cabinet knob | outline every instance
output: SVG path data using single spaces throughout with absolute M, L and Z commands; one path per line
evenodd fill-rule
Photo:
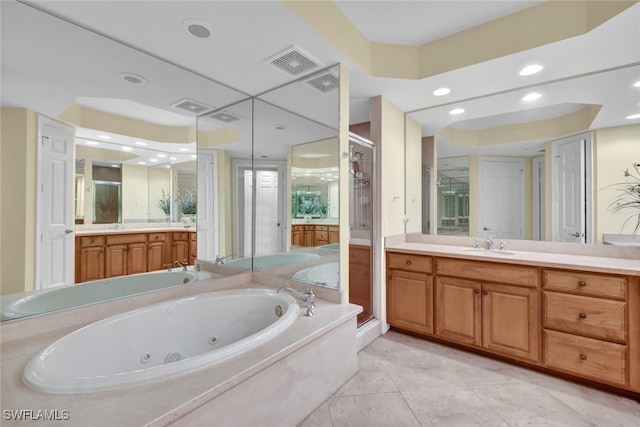
M 477 294 L 481 293 L 480 292 L 480 290 L 476 288 L 475 290 L 474 288 L 474 293 Z
M 579 318 L 582 319 L 586 319 L 587 317 L 586 313 L 579 313 Z
M 483 295 L 488 295 L 488 291 L 485 289 L 484 291 L 483 289 L 483 293 L 482 291 Z
M 579 360 L 586 361 L 587 359 L 587 355 L 583 354 L 580 354 L 579 358 L 581 359 Z
M 411 265 L 412 264 L 411 260 L 406 260 L 406 265 Z
M 579 287 L 586 287 L 586 285 L 587 285 L 585 281 L 579 281 L 578 284 Z
M 392 279 L 392 275 L 388 275 L 388 280 L 391 280 Z

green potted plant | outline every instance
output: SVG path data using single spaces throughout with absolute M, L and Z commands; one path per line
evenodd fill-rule
M 165 220 L 168 222 L 170 218 L 171 210 L 171 201 L 170 196 L 167 192 L 166 194 L 163 188 L 162 191 L 162 195 L 158 203 L 161 210 L 162 210 L 165 215 Z

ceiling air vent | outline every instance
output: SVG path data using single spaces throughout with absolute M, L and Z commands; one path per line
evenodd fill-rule
M 268 58 L 264 62 L 285 73 L 290 76 L 299 76 L 320 67 L 320 62 L 315 59 L 301 49 L 294 45 Z
M 200 115 L 204 113 L 213 109 L 213 107 L 208 106 L 199 102 L 186 98 L 178 101 L 170 105 L 177 109 L 183 110 L 195 115 Z
M 223 122 L 228 123 L 238 120 L 239 120 L 239 117 L 224 111 L 220 111 L 216 113 L 209 116 L 209 117 Z
M 314 77 L 306 81 L 306 83 L 315 89 L 322 93 L 326 93 L 335 90 L 339 87 L 339 81 L 338 77 L 331 73 L 327 73 Z

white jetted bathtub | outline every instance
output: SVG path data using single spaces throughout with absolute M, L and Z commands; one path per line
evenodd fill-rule
M 174 270 L 172 271 L 159 271 L 92 281 L 79 284 L 62 286 L 41 292 L 37 292 L 15 301 L 2 308 L 1 316 L 5 318 L 14 318 L 49 312 L 136 294 L 160 289 L 210 278 L 212 274 L 202 271 L 184 271 Z
M 23 373 L 23 382 L 29 387 L 43 392 L 61 394 L 74 394 L 116 389 L 149 382 L 191 372 L 204 367 L 227 360 L 272 338 L 286 329 L 296 320 L 299 310 L 296 300 L 288 294 L 264 289 L 242 289 L 213 292 L 156 304 L 102 320 L 75 331 L 48 346 L 29 361 Z
M 319 257 L 319 255 L 310 253 L 300 252 L 288 252 L 286 253 L 281 253 L 243 258 L 228 262 L 227 265 L 240 268 L 259 270 L 280 265 L 307 261 Z
M 323 286 L 337 289 L 339 286 L 339 277 L 340 273 L 339 266 L 339 262 L 331 262 L 322 264 L 303 269 L 295 273 L 292 277 L 292 279 L 298 280 Z

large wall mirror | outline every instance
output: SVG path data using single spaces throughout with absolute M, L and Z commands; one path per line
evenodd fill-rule
M 640 77 L 640 65 L 631 65 L 584 74 L 547 83 L 460 102 L 472 118 L 461 119 L 451 115 L 452 105 L 445 104 L 409 113 L 408 117 L 431 124 L 423 128 L 423 135 L 435 135 L 437 159 L 434 164 L 422 164 L 424 185 L 424 201 L 434 201 L 437 208 L 430 210 L 427 204 L 423 204 L 422 216 L 434 216 L 427 221 L 434 225 L 431 234 L 466 236 L 601 244 L 611 235 L 632 235 L 635 222 L 633 218 L 625 224 L 629 214 L 612 212 L 612 208 L 621 194 L 614 185 L 627 181 L 624 171 L 633 172 L 633 164 L 640 162 L 640 127 L 621 117 L 611 125 L 610 110 L 596 101 L 607 99 L 619 91 L 628 91 Z M 541 94 L 544 101 L 542 107 L 521 99 L 529 93 Z M 569 88 L 581 90 L 580 100 L 565 93 Z
M 74 160 L 69 167 L 74 169 L 68 191 L 73 195 L 69 208 L 74 213 L 72 228 L 76 233 L 117 228 L 125 232 L 154 227 L 161 231 L 171 227 L 195 229 L 198 221 L 198 249 L 208 260 L 232 252 L 232 236 L 222 224 L 223 238 L 206 240 L 215 219 L 230 220 L 231 202 L 225 203 L 228 188 L 220 185 L 214 194 L 202 187 L 206 174 L 218 173 L 230 185 L 231 166 L 226 165 L 227 156 L 251 161 L 252 148 L 251 119 L 252 101 L 229 107 L 229 112 L 242 119 L 243 129 L 235 131 L 225 123 L 226 117 L 209 118 L 222 126 L 204 127 L 199 136 L 197 131 L 207 119 L 205 113 L 249 98 L 243 93 L 101 36 L 22 3 L 2 1 L 2 86 L 3 154 L 20 163 L 26 179 L 13 182 L 16 193 L 35 198 L 37 121 L 41 115 L 72 128 Z M 14 298 L 50 290 L 37 289 L 26 293 L 35 280 L 23 277 L 21 281 L 2 281 L 3 306 Z M 14 224 L 25 240 L 34 235 L 39 212 L 20 212 Z M 239 148 L 217 156 L 211 149 L 233 140 Z M 36 269 L 36 259 L 24 258 L 25 270 Z M 23 121 L 9 120 L 16 111 L 31 119 Z M 64 189 L 53 188 L 52 199 L 57 199 Z M 223 275 L 241 270 L 228 269 L 219 271 Z M 106 294 L 98 300 L 111 298 Z

